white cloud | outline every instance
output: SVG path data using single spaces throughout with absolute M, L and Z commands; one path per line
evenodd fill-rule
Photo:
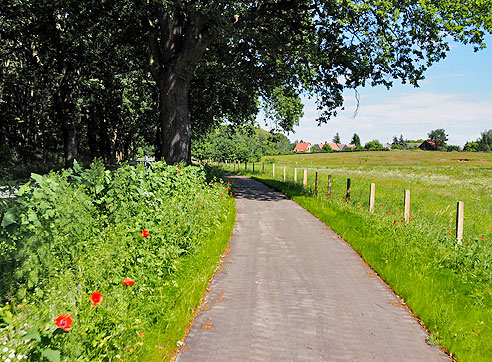
M 382 142 L 390 142 L 393 136 L 403 134 L 404 138 L 411 139 L 425 138 L 432 129 L 444 128 L 449 136 L 448 144 L 456 144 L 463 145 L 466 141 L 475 139 L 479 136 L 481 131 L 492 128 L 492 94 L 473 96 L 469 94 L 424 92 L 417 90 L 403 94 L 393 95 L 389 92 L 385 96 L 362 95 L 359 110 L 355 118 L 353 117 L 356 106 L 355 98 L 351 95 L 347 99 L 345 106 L 345 111 L 341 111 L 337 117 L 331 120 L 325 125 L 317 128 L 315 120 L 318 114 L 314 102 L 308 101 L 305 108 L 305 114 L 295 134 L 290 136 L 291 140 L 300 139 L 314 143 L 330 141 L 335 133 L 339 132 L 342 142 L 349 142 L 354 132 L 361 137 L 362 143 L 374 139 L 378 139 Z

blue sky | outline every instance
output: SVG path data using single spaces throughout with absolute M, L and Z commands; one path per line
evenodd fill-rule
M 383 143 L 392 142 L 393 135 L 402 136 L 406 139 L 426 138 L 429 131 L 442 127 L 448 135 L 448 143 L 462 146 L 468 141 L 477 139 L 482 131 L 492 129 L 492 35 L 485 39 L 489 47 L 474 54 L 472 46 L 453 43 L 447 57 L 431 67 L 425 74 L 426 78 L 417 89 L 410 85 L 402 85 L 395 81 L 394 86 L 389 90 L 383 87 L 367 87 L 359 89 L 360 97 L 359 111 L 355 117 L 356 102 L 353 90 L 345 93 L 345 111 L 341 111 L 337 117 L 332 119 L 325 125 L 318 127 L 316 121 L 317 111 L 313 100 L 305 100 L 304 116 L 295 129 L 295 133 L 287 135 L 291 141 L 298 140 L 314 143 L 321 143 L 325 141 L 331 141 L 335 133 L 339 132 L 342 143 L 349 143 L 354 132 L 360 136 L 362 143 L 376 139 Z

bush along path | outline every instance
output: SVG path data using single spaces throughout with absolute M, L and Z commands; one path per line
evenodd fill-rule
M 105 170 L 102 164 L 95 162 L 91 168 L 83 170 L 77 165 L 72 169 L 43 176 L 32 174 L 34 185 L 22 186 L 15 199 L 2 200 L 0 236 L 0 359 L 66 361 L 168 360 L 190 322 L 230 236 L 235 214 L 232 187 L 207 168 L 193 166 L 183 167 L 154 163 L 146 172 L 143 167 L 122 167 L 115 171 Z
M 282 194 L 257 181 L 241 176 L 233 176 L 235 181 L 237 217 L 227 256 L 222 263 L 222 272 L 216 275 L 190 332 L 177 358 L 177 362 L 198 361 L 419 361 L 449 361 L 448 357 L 437 347 L 427 342 L 429 336 L 404 305 L 348 244 L 318 219 Z

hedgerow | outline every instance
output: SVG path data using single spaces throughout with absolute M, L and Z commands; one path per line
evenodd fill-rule
M 32 174 L 32 184 L 24 185 L 4 212 L 0 232 L 0 357 L 35 360 L 122 360 L 138 358 L 148 353 L 147 335 L 155 335 L 154 329 L 165 324 L 163 320 L 172 310 L 181 291 L 174 278 L 181 262 L 206 243 L 206 238 L 225 225 L 233 211 L 231 186 L 210 176 L 202 166 L 170 166 L 157 162 L 148 169 L 126 166 L 113 171 L 106 170 L 100 162 L 96 162 L 88 169 L 82 170 L 77 164 L 71 169 L 43 176 Z

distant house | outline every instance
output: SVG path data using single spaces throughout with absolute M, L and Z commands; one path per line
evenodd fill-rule
M 342 151 L 348 149 L 355 149 L 356 146 L 353 144 L 337 144 L 338 148 Z
M 327 145 L 334 151 L 340 151 L 340 149 L 336 143 L 326 142 L 325 141 L 325 145 Z
M 429 140 L 425 140 L 419 147 L 420 149 L 425 150 L 430 150 L 434 151 L 437 150 L 437 147 L 434 141 Z
M 407 147 L 410 148 L 420 148 L 420 147 L 422 143 L 416 142 L 418 143 L 407 143 Z
M 320 152 L 324 144 L 313 144 L 311 148 L 310 152 Z
M 392 143 L 385 143 L 383 147 L 389 149 L 391 149 L 393 145 Z
M 294 153 L 303 152 L 310 152 L 311 150 L 311 143 L 305 142 L 299 143 L 297 143 L 293 151 Z

